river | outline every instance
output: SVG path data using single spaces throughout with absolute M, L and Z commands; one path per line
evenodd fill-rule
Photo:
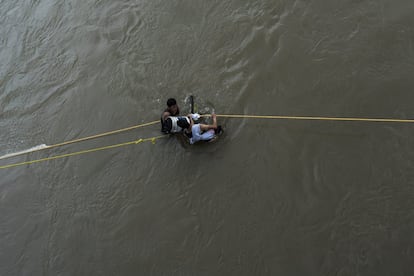
M 214 143 L 191 146 L 174 137 L 0 170 L 0 275 L 341 275 L 414 275 L 414 128 L 413 124 L 373 122 L 231 118 L 218 117 L 225 133 Z M 44 144 L 49 145 L 147 122 L 158 120 L 168 98 L 175 97 L 183 114 L 189 112 L 188 97 L 193 94 L 199 113 L 370 118 L 413 119 L 414 55 L 414 2 L 407 0 L 326 1 L 246 0 L 209 1 L 201 0 L 130 0 L 120 1 L 98 0 L 0 0 L 0 156 Z M 161 135 L 159 124 L 119 134 L 2 160 L 0 165 L 33 160 Z

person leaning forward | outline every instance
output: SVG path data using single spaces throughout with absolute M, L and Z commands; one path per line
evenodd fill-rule
M 217 124 L 217 118 L 216 114 L 212 114 L 213 124 L 195 124 L 192 118 L 191 113 L 188 117 L 190 121 L 190 123 L 185 130 L 185 134 L 189 137 L 189 141 L 191 145 L 199 141 L 209 141 L 213 140 L 216 136 L 218 134 L 222 132 L 222 127 L 218 125 Z
M 161 116 L 161 131 L 165 133 L 168 133 L 167 127 L 165 123 L 167 118 L 170 116 L 178 116 L 179 114 L 179 108 L 175 99 L 173 98 L 169 98 L 167 101 L 167 107 L 164 111 Z

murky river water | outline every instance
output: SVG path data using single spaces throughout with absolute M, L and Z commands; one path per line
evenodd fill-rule
M 240 119 L 219 118 L 226 132 L 215 144 L 189 146 L 174 138 L 156 140 L 156 144 L 146 143 L 0 170 L 0 275 L 414 275 L 414 124 Z M 0 0 L 0 155 L 26 149 L 41 144 L 52 144 L 158 119 L 168 97 L 175 97 L 184 112 L 188 112 L 187 97 L 194 94 L 199 111 L 223 114 L 244 114 L 400 118 L 414 118 L 413 100 L 414 50 L 414 2 L 410 0 L 342 1 L 253 1 L 161 1 L 157 0 L 109 1 Z M 1 161 L 0 165 L 25 161 L 159 135 L 160 128 L 156 125 L 113 136 Z

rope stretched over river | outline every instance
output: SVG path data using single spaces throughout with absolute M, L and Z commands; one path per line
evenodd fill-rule
M 414 123 L 414 119 L 404 119 L 382 118 L 332 117 L 299 116 L 265 115 L 254 115 L 232 114 L 218 114 L 215 116 L 222 118 L 258 119 L 268 119 L 291 120 L 307 120 L 330 121 L 366 122 L 391 123 Z M 128 131 L 135 129 L 153 125 L 159 123 L 159 119 L 158 121 L 154 121 L 133 126 L 98 134 L 93 135 L 82 138 L 67 141 L 47 146 L 39 147 L 29 151 L 25 151 L 13 154 L 8 154 L 0 157 L 0 159 L 5 159 L 43 150 L 50 149 L 94 139 L 103 137 Z M 151 141 L 155 144 L 155 140 L 165 137 L 168 135 L 157 136 L 148 138 L 140 139 L 128 142 L 102 147 L 71 153 L 34 160 L 18 163 L 16 163 L 0 166 L 0 169 L 2 169 L 25 165 L 72 156 L 114 148 L 141 143 L 142 142 Z M 209 117 L 212 115 L 201 115 L 204 117 Z
M 268 115 L 270 116 L 262 115 L 233 115 L 227 114 L 225 115 L 216 115 L 217 117 L 230 118 L 258 119 L 274 119 L 297 120 L 310 120 L 333 121 L 343 121 L 366 122 L 373 122 L 394 123 L 414 123 L 414 119 L 400 119 L 374 118 L 340 117 L 326 117 L 304 116 L 286 116 Z
M 0 156 L 0 160 L 18 156 L 25 154 L 39 151 L 63 146 L 71 144 L 85 141 L 99 138 L 128 131 L 139 128 L 152 125 L 153 125 L 160 122 L 158 121 L 151 121 L 153 122 L 144 123 L 142 124 L 129 127 L 111 131 L 99 134 L 89 136 L 81 138 L 63 142 L 47 146 L 48 145 L 45 145 L 29 151 L 24 151 L 13 154 L 8 154 L 1 157 Z
M 147 138 L 143 138 L 128 142 L 112 145 L 96 148 L 81 151 L 65 154 L 54 156 L 49 157 L 40 159 L 32 160 L 24 162 L 9 164 L 8 165 L 0 166 L 0 169 L 4 169 L 9 168 L 25 165 L 52 160 L 57 159 L 73 156 L 100 151 L 114 148 L 137 144 L 144 142 L 152 142 L 154 145 L 156 140 L 162 138 L 167 137 L 167 135 L 160 135 L 162 136 L 158 136 Z

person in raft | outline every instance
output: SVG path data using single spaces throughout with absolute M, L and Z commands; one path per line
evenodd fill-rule
M 213 124 L 203 124 L 199 123 L 195 124 L 193 119 L 197 120 L 200 116 L 199 114 L 190 114 L 187 116 L 168 116 L 165 120 L 164 127 L 165 125 L 165 133 L 184 133 L 189 139 L 190 144 L 193 144 L 199 141 L 209 141 L 214 139 L 222 130 L 221 126 L 217 126 L 217 118 L 215 114 L 212 114 Z
M 161 116 L 161 131 L 165 133 L 169 133 L 171 132 L 167 129 L 166 122 L 167 118 L 171 116 L 178 116 L 180 111 L 176 101 L 174 98 L 169 98 L 167 101 L 167 107 L 164 111 Z

